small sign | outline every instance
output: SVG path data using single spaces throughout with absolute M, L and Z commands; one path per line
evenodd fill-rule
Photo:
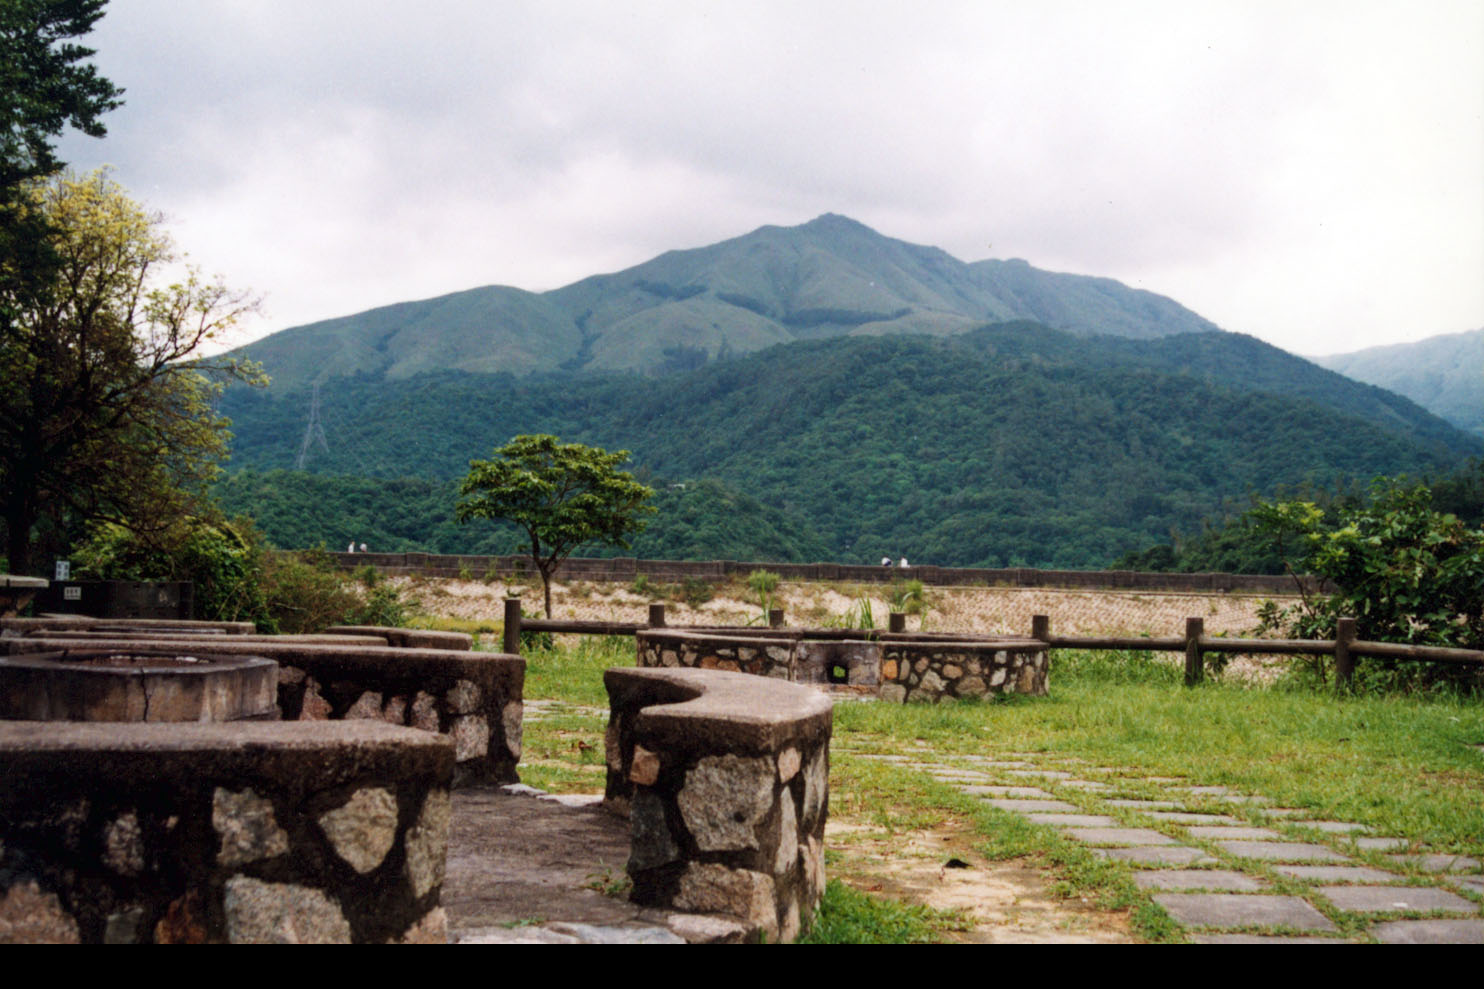
M 57 560 L 55 564 L 55 580 L 59 582 L 63 582 L 70 579 L 70 561 L 66 560 Z
M 64 600 L 71 601 L 80 601 L 81 597 L 81 587 L 76 585 L 64 587 L 63 592 Z

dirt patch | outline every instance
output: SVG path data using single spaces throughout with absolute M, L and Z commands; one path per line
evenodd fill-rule
M 833 816 L 826 825 L 826 847 L 838 853 L 838 859 L 830 868 L 831 877 L 870 894 L 959 913 L 970 926 L 965 930 L 948 932 L 947 936 L 960 943 L 1134 943 L 1126 913 L 1102 911 L 1087 904 L 1058 898 L 1050 893 L 1046 877 L 1022 860 L 990 861 L 974 850 L 974 834 L 964 825 L 950 818 L 938 825 L 906 834 L 891 834 L 859 821 Z

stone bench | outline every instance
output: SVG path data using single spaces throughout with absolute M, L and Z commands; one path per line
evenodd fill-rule
M 521 747 L 525 661 L 517 656 L 480 652 L 365 646 L 321 645 L 288 639 L 240 641 L 238 635 L 159 640 L 159 647 L 202 655 L 252 655 L 279 663 L 277 701 L 283 720 L 375 719 L 450 735 L 456 749 L 455 784 L 515 782 Z M 81 648 L 130 650 L 143 648 L 151 640 L 132 638 L 112 639 L 89 637 L 85 640 L 32 636 L 0 639 L 0 651 L 13 655 Z
M 188 724 L 0 723 L 0 942 L 136 943 L 141 942 L 442 942 L 447 926 L 440 903 L 446 856 L 454 750 L 448 738 L 374 722 Z
M 795 684 L 729 672 L 694 669 L 611 669 L 604 674 L 612 711 L 606 737 L 607 776 L 605 805 L 630 817 L 632 840 L 628 871 L 633 883 L 632 899 L 640 904 L 690 912 L 721 914 L 741 921 L 756 939 L 792 942 L 812 917 L 824 889 L 823 840 L 828 801 L 828 751 L 833 704 L 826 695 Z

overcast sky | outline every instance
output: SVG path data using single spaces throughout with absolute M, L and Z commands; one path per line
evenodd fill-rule
M 1172 297 L 1222 326 L 1312 355 L 1484 327 L 1484 4 L 1478 0 L 1158 2 L 556 2 L 113 0 L 89 43 L 105 76 L 128 91 L 103 140 L 66 138 L 62 157 L 83 170 L 107 162 L 135 197 L 166 214 L 176 241 L 207 269 L 266 296 L 265 315 L 242 338 L 389 303 L 495 283 L 540 291 L 773 224 L 796 225 L 824 212 L 844 213 L 892 237 L 940 247 L 963 260 L 1020 257 L 1046 269 L 1107 276 Z

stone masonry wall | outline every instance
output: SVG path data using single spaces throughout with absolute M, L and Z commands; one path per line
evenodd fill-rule
M 650 630 L 637 632 L 638 666 L 645 667 L 714 669 L 732 672 L 742 672 L 788 680 L 793 669 L 795 640 L 786 638 L 687 632 L 667 632 Z
M 447 738 L 376 723 L 129 724 L 0 722 L 0 942 L 143 943 L 439 943 L 446 940 L 446 920 L 440 904 L 449 824 L 453 745 Z
M 604 674 L 612 705 L 607 737 L 607 806 L 630 817 L 632 840 L 628 871 L 633 883 L 632 899 L 642 904 L 699 913 L 719 914 L 741 921 L 757 940 L 792 942 L 810 924 L 824 887 L 823 842 L 828 805 L 828 746 L 831 727 L 831 701 L 820 692 L 779 681 L 721 671 L 696 669 L 613 669 Z
M 936 702 L 942 699 L 1012 693 L 1043 695 L 1047 692 L 1047 653 L 1041 645 L 1028 640 L 954 641 L 947 638 L 882 635 L 874 641 L 771 636 L 728 635 L 714 630 L 696 631 L 649 629 L 636 633 L 637 665 L 642 668 L 699 668 L 751 673 L 783 680 L 819 682 L 817 653 L 831 654 L 825 646 L 846 647 L 856 664 L 870 663 L 875 669 L 849 668 L 847 683 L 874 688 L 881 699 L 896 702 Z
M 951 697 L 982 697 L 992 694 L 1019 694 L 1043 695 L 1047 693 L 1047 651 L 1037 646 L 928 641 L 916 642 L 898 640 L 882 642 L 880 697 L 884 700 L 903 702 L 934 702 Z

